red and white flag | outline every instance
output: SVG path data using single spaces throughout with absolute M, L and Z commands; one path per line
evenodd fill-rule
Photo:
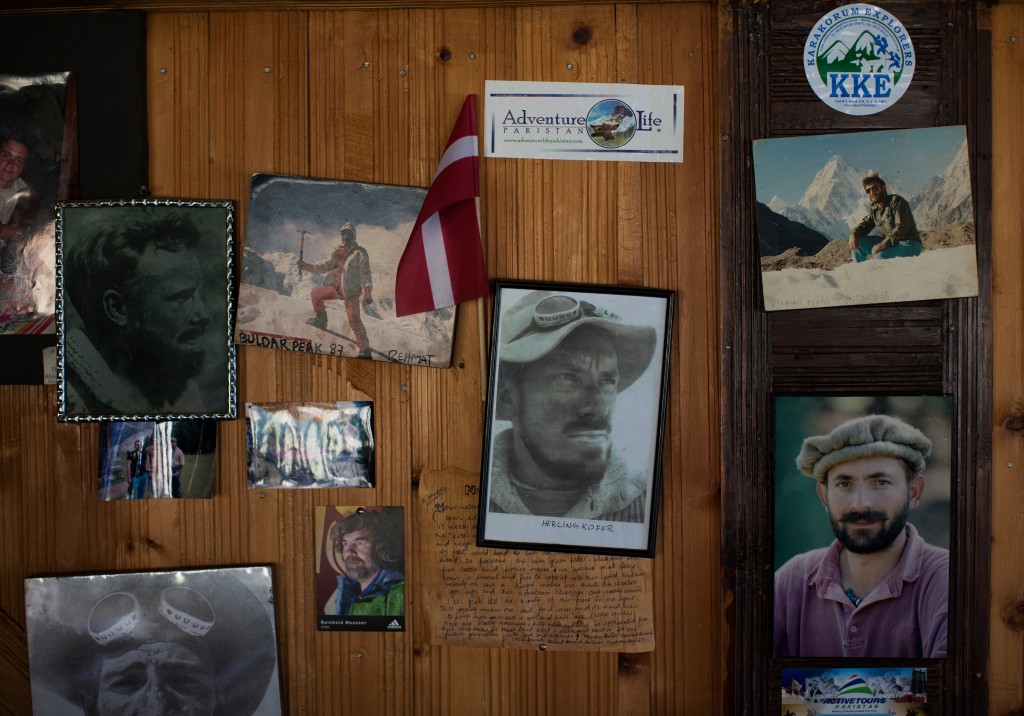
M 475 95 L 469 95 L 465 100 L 398 266 L 396 277 L 396 316 L 402 316 L 450 306 L 486 295 L 490 292 L 481 244 L 477 203 L 479 195 L 479 166 Z

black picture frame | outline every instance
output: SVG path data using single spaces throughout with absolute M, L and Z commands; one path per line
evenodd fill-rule
M 582 284 L 500 280 L 495 283 L 478 531 L 479 546 L 646 557 L 654 557 L 667 403 L 675 293 L 668 290 Z M 546 481 L 572 475 L 589 484 L 538 490 L 535 478 Z M 567 364 L 563 342 L 585 325 L 588 331 L 575 337 L 576 350 L 588 359 Z M 542 388 L 530 394 L 521 389 L 525 380 Z
M 57 415 L 60 422 L 231 419 L 237 418 L 236 350 L 233 341 L 233 300 L 232 296 L 234 209 L 231 201 L 147 199 L 102 201 L 58 202 L 56 227 Z

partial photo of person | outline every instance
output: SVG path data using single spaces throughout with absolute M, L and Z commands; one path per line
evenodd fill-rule
M 401 507 L 319 507 L 317 511 L 317 522 L 320 528 L 320 556 L 318 562 L 318 629 L 323 630 L 404 630 L 405 598 L 406 594 L 403 511 Z M 330 593 L 324 598 L 323 593 L 331 587 Z
M 74 184 L 72 168 L 76 163 L 76 132 L 73 109 L 75 101 L 69 72 L 15 75 L 0 74 L 0 334 L 52 333 L 54 329 L 54 250 L 53 203 L 59 199 L 66 199 Z M 25 355 L 7 355 L 0 362 L 27 360 Z
M 501 312 L 490 406 L 492 419 L 489 453 L 485 459 L 487 520 L 502 514 L 554 518 L 563 523 L 582 520 L 633 524 L 637 532 L 650 520 L 657 459 L 658 415 L 664 347 L 665 304 L 653 300 L 544 290 L 524 291 L 506 291 L 511 301 Z M 600 531 L 614 534 L 616 528 L 604 527 Z M 580 542 L 591 540 L 577 535 Z
M 38 578 L 26 580 L 26 606 L 33 707 L 35 716 L 172 716 L 268 716 L 281 714 L 270 568 L 263 567 Z
M 229 354 L 226 331 L 225 216 L 224 207 L 182 207 L 153 204 L 133 206 L 66 206 L 62 209 L 63 287 L 67 302 L 64 311 L 64 406 L 66 415 L 89 418 L 148 416 L 216 417 L 232 406 Z
M 949 398 L 938 397 L 876 398 L 781 398 L 777 400 L 776 561 L 774 604 L 774 656 L 779 657 L 937 658 L 946 657 L 949 590 Z M 817 523 L 831 531 L 832 541 L 807 549 L 815 538 L 800 523 Z M 798 431 L 810 428 L 796 451 L 791 449 Z
M 16 138 L 6 138 L 0 145 L 0 272 L 7 275 L 13 275 L 17 272 L 20 257 L 31 231 L 38 209 L 36 198 L 28 184 L 21 177 L 27 164 L 30 160 L 29 150 L 25 143 Z

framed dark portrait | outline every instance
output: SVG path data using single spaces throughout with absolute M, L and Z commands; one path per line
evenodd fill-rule
M 233 419 L 237 415 L 235 349 L 232 340 L 233 205 L 226 201 L 131 200 L 57 203 L 57 249 L 58 419 L 62 421 Z
M 666 290 L 500 280 L 495 283 L 478 539 L 481 546 L 644 556 L 653 557 L 660 479 L 675 293 Z
M 26 622 L 33 708 L 35 716 L 81 716 L 118 713 L 207 714 L 214 716 L 278 716 L 282 714 L 271 567 L 252 566 L 168 571 L 34 577 L 25 580 Z
M 930 659 L 946 658 L 950 592 L 952 404 L 951 396 L 789 396 L 775 398 L 775 426 L 774 655 L 779 658 Z
M 315 511 L 317 552 L 315 565 L 316 571 L 317 631 L 405 631 L 407 585 L 405 576 L 404 509 L 400 506 L 316 506 Z

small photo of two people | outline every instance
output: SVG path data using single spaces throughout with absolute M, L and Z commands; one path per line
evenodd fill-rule
M 129 421 L 100 423 L 99 452 L 98 499 L 104 501 L 157 498 L 212 498 L 214 493 L 214 478 L 216 463 L 216 421 L 184 420 L 178 421 L 144 422 Z

